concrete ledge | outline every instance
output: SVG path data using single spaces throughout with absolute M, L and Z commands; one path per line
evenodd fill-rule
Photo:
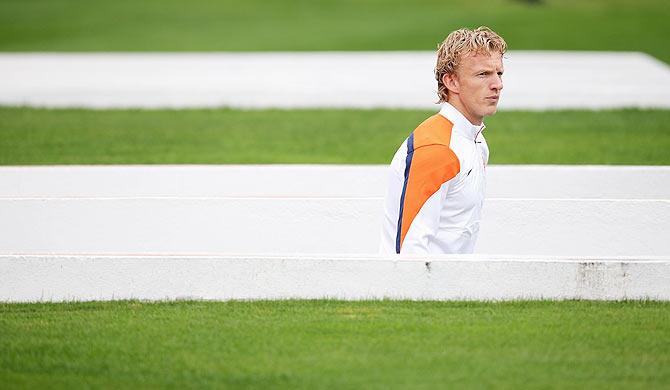
M 269 257 L 249 256 L 106 256 L 80 255 L 60 256 L 40 255 L 0 255 L 0 302 L 35 302 L 73 300 L 81 301 L 127 299 L 161 300 L 186 298 L 219 300 L 242 299 L 332 298 L 358 300 L 363 299 L 459 300 L 568 299 L 619 300 L 626 299 L 647 299 L 670 300 L 670 257 L 656 258 L 593 258 L 445 256 L 429 258 L 304 256 L 300 257 L 280 256 Z

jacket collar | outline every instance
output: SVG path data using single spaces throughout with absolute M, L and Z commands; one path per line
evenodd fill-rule
M 485 126 L 483 123 L 480 125 L 473 125 L 463 114 L 450 104 L 446 102 L 443 102 L 439 114 L 446 118 L 454 124 L 453 131 L 471 140 L 476 140 L 480 133 L 484 130 Z

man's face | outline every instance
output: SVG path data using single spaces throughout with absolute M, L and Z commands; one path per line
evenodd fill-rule
M 502 53 L 484 53 L 465 55 L 454 75 L 444 77 L 451 79 L 446 84 L 449 90 L 449 102 L 453 104 L 474 124 L 480 124 L 485 116 L 493 115 L 497 111 L 497 106 L 503 86 L 502 77 L 503 72 Z M 457 101 L 452 103 L 452 93 Z

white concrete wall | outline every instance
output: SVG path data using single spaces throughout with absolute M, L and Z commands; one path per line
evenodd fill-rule
M 105 166 L 52 166 L 0 167 L 0 198 L 45 197 L 343 197 L 383 197 L 386 190 L 386 165 L 179 165 Z M 560 198 L 577 199 L 588 198 L 611 199 L 670 199 L 670 166 L 495 165 L 487 167 L 487 198 Z
M 52 198 L 8 199 L 0 199 L 0 253 L 348 253 L 377 253 L 383 202 L 381 198 Z M 670 217 L 670 200 L 487 199 L 485 205 L 480 238 L 475 253 L 594 256 L 643 255 L 670 255 L 669 225 Z
M 304 298 L 449 300 L 460 299 L 495 300 L 522 299 L 670 299 L 670 258 L 567 258 L 545 257 L 528 258 L 510 257 L 446 256 L 431 259 L 390 257 L 340 257 L 326 256 L 300 257 L 278 256 L 273 257 L 227 256 L 208 257 L 186 256 L 14 256 L 0 255 L 0 301 L 17 302 L 79 300 L 141 299 L 152 300 L 177 299 L 273 299 Z
M 670 169 L 661 167 L 489 166 L 489 195 L 497 195 L 486 200 L 481 235 L 476 252 L 496 255 L 408 257 L 343 254 L 376 252 L 385 180 L 383 166 L 172 166 L 128 166 L 120 167 L 0 167 L 0 301 L 16 302 L 74 300 L 145 299 L 282 299 L 286 298 L 401 299 L 670 299 Z
M 0 172 L 0 253 L 377 253 L 386 170 L 384 166 L 293 166 L 173 166 L 3 167 Z M 610 256 L 670 255 L 670 167 L 536 166 L 490 166 L 488 196 L 486 202 L 477 253 Z
M 223 106 L 260 108 L 273 107 L 397 107 L 434 109 L 436 84 L 433 75 L 435 52 L 217 53 L 17 53 L 0 54 L 0 104 L 63 107 L 214 107 Z M 526 109 L 642 107 L 670 108 L 670 67 L 646 54 L 618 52 L 574 52 L 510 51 L 505 56 L 505 86 L 500 104 L 500 109 Z M 324 94 L 324 79 L 328 84 Z
M 101 165 L 97 166 L 40 166 L 0 167 L 0 197 L 144 197 L 148 196 L 191 197 L 321 197 L 384 196 L 386 182 L 386 166 L 376 165 L 161 165 Z M 670 178 L 670 168 L 666 174 Z

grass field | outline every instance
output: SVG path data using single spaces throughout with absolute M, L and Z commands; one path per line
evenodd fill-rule
M 398 146 L 416 126 L 433 112 L 410 110 L 267 110 L 251 111 L 224 109 L 202 110 L 57 110 L 22 108 L 0 108 L 0 165 L 52 164 L 282 163 L 388 163 Z M 620 110 L 604 111 L 501 112 L 488 119 L 485 132 L 491 151 L 490 163 L 593 164 L 615 164 L 670 165 L 670 110 Z
M 644 51 L 670 63 L 670 46 L 666 43 L 670 32 L 670 9 L 666 0 L 488 0 L 475 2 L 466 0 L 424 0 L 414 1 L 392 0 L 272 0 L 197 0 L 186 3 L 177 0 L 147 1 L 141 2 L 125 0 L 109 2 L 78 0 L 0 0 L 0 51 L 284 51 L 329 50 L 433 50 L 449 31 L 462 27 L 490 26 L 504 36 L 512 49 L 534 49 Z
M 146 303 L 128 301 L 106 303 L 0 304 L 0 382 L 5 388 L 22 387 L 188 388 L 199 387 L 234 388 L 347 388 L 386 389 L 463 387 L 534 388 L 667 388 L 670 384 L 670 302 L 516 302 L 506 303 L 374 301 L 370 302 L 314 301 L 206 302 Z

